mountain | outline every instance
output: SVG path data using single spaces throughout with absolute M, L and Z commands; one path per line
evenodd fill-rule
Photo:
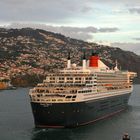
M 106 64 L 112 68 L 115 66 L 115 61 L 117 60 L 120 68 L 124 70 L 128 70 L 133 71 L 138 73 L 138 77 L 135 79 L 135 83 L 140 83 L 140 56 L 139 56 L 132 52 L 121 50 L 120 48 L 116 48 L 102 45 L 99 45 L 95 43 L 90 43 L 80 40 L 78 40 L 63 36 L 64 35 L 54 33 L 39 29 L 26 28 L 20 29 L 10 29 L 0 28 L 0 75 L 7 75 L 11 78 L 14 85 L 21 86 L 26 86 L 33 85 L 41 81 L 45 76 L 49 72 L 56 71 L 60 68 L 66 66 L 68 52 L 70 51 L 71 53 L 72 62 L 77 64 L 81 64 L 81 58 L 83 54 L 83 51 L 86 51 L 87 58 L 89 58 L 92 49 L 99 53 L 100 57 L 103 61 Z

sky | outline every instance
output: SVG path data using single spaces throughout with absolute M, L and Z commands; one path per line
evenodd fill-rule
M 123 48 L 121 49 L 132 51 L 139 55 L 140 55 L 140 0 L 80 0 L 0 0 L 0 26 L 10 28 L 17 28 L 28 27 L 39 28 L 54 32 L 63 34 L 70 37 L 86 41 L 100 43 L 98 44 L 103 44 Z

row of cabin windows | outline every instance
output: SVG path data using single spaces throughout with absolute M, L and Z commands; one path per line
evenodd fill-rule
M 121 78 L 123 77 L 113 77 L 115 78 L 107 77 L 108 78 L 104 77 L 99 77 L 96 79 L 105 80 L 103 79 L 108 80 L 113 80 L 111 79 L 116 80 L 127 80 L 128 78 L 127 77 Z
M 93 91 L 91 90 L 84 90 L 82 91 L 77 92 L 79 93 L 88 93 Z
M 74 81 L 76 82 L 70 81 L 65 82 L 68 83 L 82 83 L 82 81 Z M 92 81 L 86 81 L 83 83 L 93 83 Z M 63 81 L 59 81 L 59 83 L 66 83 Z M 51 82 L 49 83 L 54 83 L 52 82 Z M 93 82 L 96 83 L 98 82 Z
M 97 83 L 97 81 L 92 81 L 88 80 L 84 81 L 76 80 L 78 81 L 68 80 L 66 82 L 64 81 L 57 81 L 57 83 Z M 55 83 L 55 81 L 50 81 L 50 83 Z
M 75 98 L 76 98 L 76 95 L 71 96 L 73 95 L 66 95 L 68 96 L 63 95 L 59 96 L 50 96 L 46 95 L 46 97 L 53 97 L 54 98 L 59 97 L 72 98 L 70 97 Z M 36 94 L 38 95 L 33 97 L 41 97 L 45 95 L 40 94 Z
M 113 80 L 115 81 L 111 81 L 103 80 L 105 81 L 101 80 L 103 81 L 98 81 L 98 83 L 127 83 L 127 81 L 125 80 L 121 81 L 117 81 Z
M 55 77 L 50 77 L 50 80 L 55 80 Z
M 41 99 L 33 99 L 33 101 L 65 101 L 62 99 L 56 99 L 58 100 L 55 99 L 51 99 L 53 100 L 49 99 L 45 99 L 47 100 Z M 72 97 L 72 101 L 75 101 L 74 97 L 73 99 Z M 68 99 L 68 98 L 67 97 L 67 99 Z
M 59 80 L 64 80 L 64 77 L 59 77 Z
M 54 98 L 58 97 L 62 97 L 62 98 L 66 96 L 64 95 L 46 95 L 42 94 L 38 94 L 35 96 L 33 97 L 50 97 Z
M 125 74 L 125 76 L 121 75 L 119 75 L 116 77 L 116 75 L 98 75 L 99 78 L 106 78 L 104 77 L 112 78 L 127 78 Z M 92 80 L 92 77 L 87 77 L 84 79 L 88 80 Z M 81 80 L 83 78 L 79 77 L 76 77 L 75 80 Z M 67 77 L 67 80 L 73 80 L 73 77 Z M 64 80 L 66 78 L 62 77 L 59 77 L 59 80 Z M 55 80 L 55 77 L 51 77 L 47 79 L 54 80 Z M 94 78 L 95 78 L 95 77 L 94 76 Z
M 101 78 L 106 78 L 104 77 L 113 78 L 127 78 L 127 76 L 125 75 L 99 75 L 96 77 Z
M 112 75 L 108 74 L 98 74 L 98 77 L 125 77 L 127 75 L 123 75 L 119 74 L 118 75 L 114 74 L 115 75 L 111 74 Z
M 92 80 L 92 77 L 86 77 L 85 80 Z M 67 77 L 67 80 L 73 80 L 75 78 L 69 77 Z M 75 80 L 81 80 L 83 78 L 79 77 L 76 77 Z M 62 77 L 59 77 L 59 80 L 64 80 L 66 78 Z M 55 80 L 55 77 L 50 77 L 50 80 Z

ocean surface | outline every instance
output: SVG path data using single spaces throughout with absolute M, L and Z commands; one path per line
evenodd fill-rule
M 132 140 L 140 140 L 140 85 L 134 85 L 134 90 L 130 98 L 129 103 L 127 110 L 124 111 L 114 116 L 97 122 L 89 125 L 77 128 L 69 129 L 36 129 L 34 126 L 34 122 L 31 109 L 30 103 L 29 96 L 28 97 L 29 88 L 19 88 L 15 90 L 8 90 L 0 91 L 0 140 L 121 140 L 122 136 L 124 132 L 128 132 L 131 137 Z

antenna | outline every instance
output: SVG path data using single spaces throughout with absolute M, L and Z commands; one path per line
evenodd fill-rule
M 70 56 L 70 52 L 69 50 L 68 54 L 67 67 L 68 69 L 71 68 L 71 61 Z
M 118 66 L 118 62 L 116 58 L 115 65 L 116 63 L 114 70 L 119 71 Z
M 86 59 L 86 55 L 84 50 L 83 55 L 83 59 Z
M 70 60 L 70 50 L 68 53 L 68 60 Z
M 86 58 L 85 51 L 82 53 L 84 53 L 83 56 L 83 69 L 86 69 L 86 64 L 87 66 L 86 62 Z
M 116 63 L 116 68 L 118 68 L 118 62 L 116 58 L 115 65 Z

